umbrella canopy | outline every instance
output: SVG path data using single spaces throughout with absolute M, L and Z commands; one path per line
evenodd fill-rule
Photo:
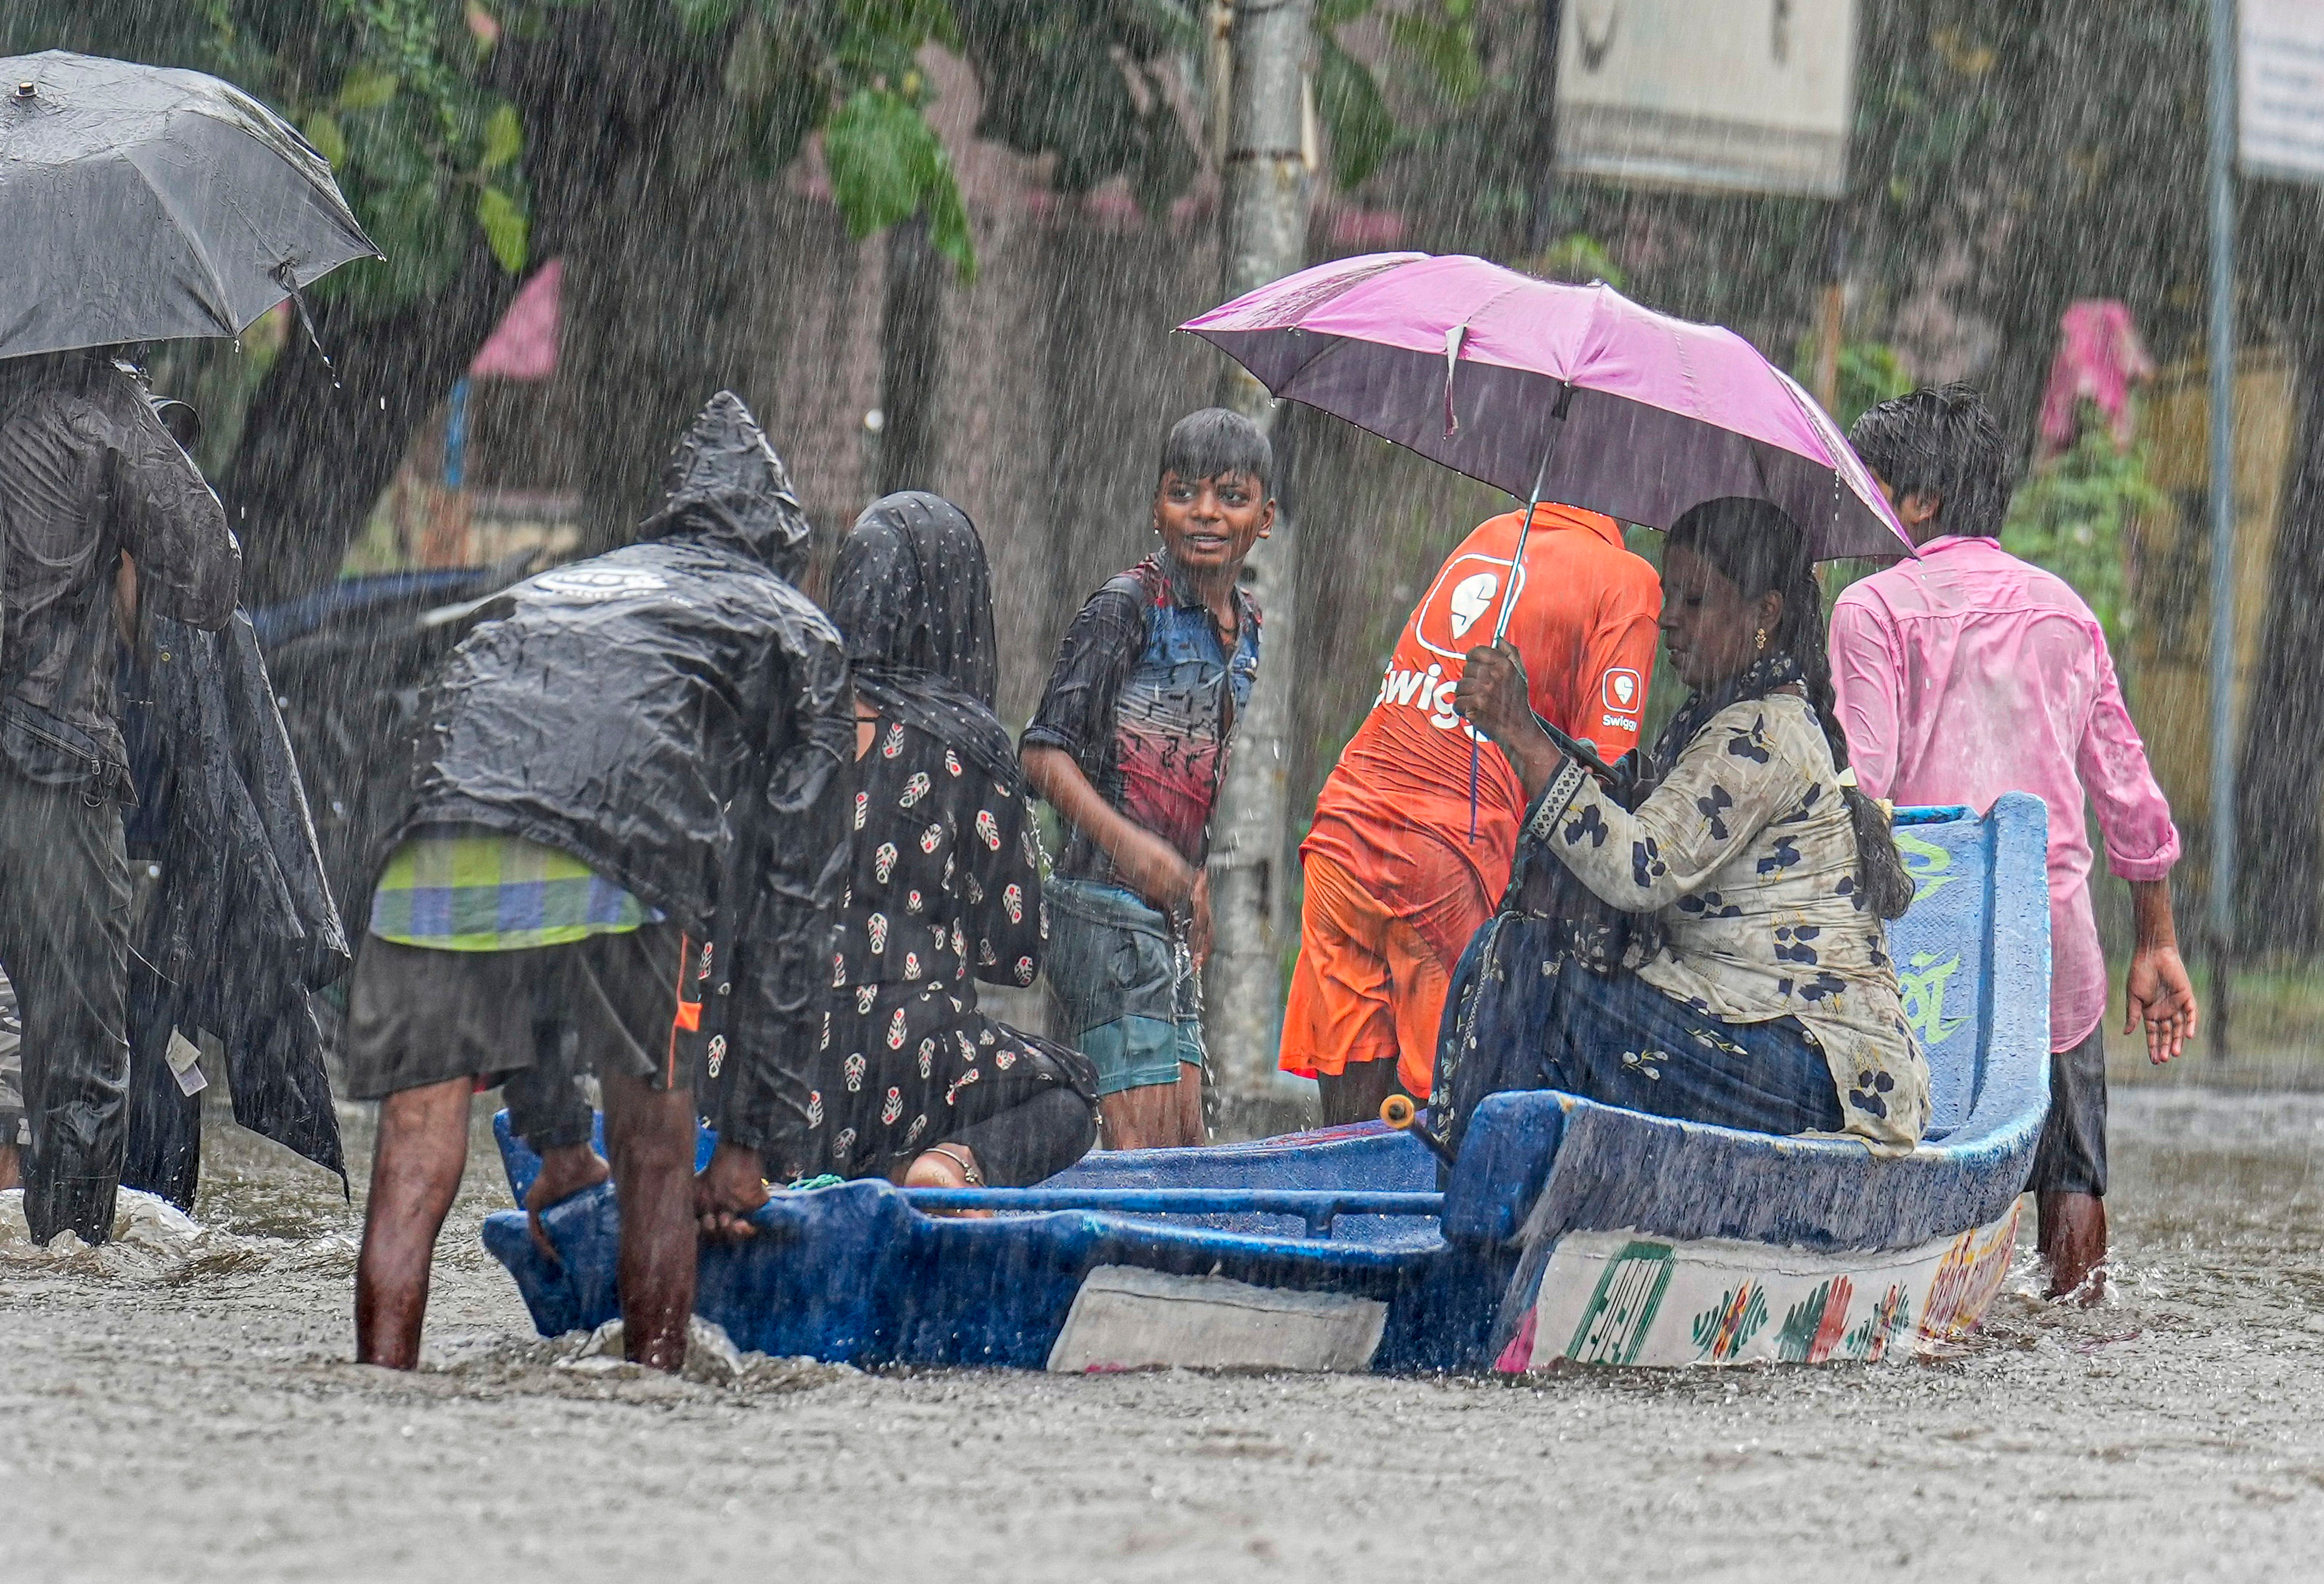
M 235 87 L 205 74 L 51 51 L 0 60 L 0 233 L 8 238 L 6 267 L 0 269 L 0 357 L 136 341 L 235 335 L 288 295 L 351 259 L 381 256 L 353 216 L 325 160 L 290 126 Z
M 1316 407 L 1523 499 L 1539 481 L 1538 495 L 1658 529 L 1704 500 L 1743 495 L 1777 503 L 1802 527 L 1817 558 L 1910 555 L 1911 547 L 1877 487 L 1830 418 L 1804 391 L 1733 331 L 1657 314 L 1600 283 L 1580 287 L 1541 281 L 1476 257 L 1400 253 L 1359 256 L 1314 267 L 1260 288 L 1182 326 L 1232 355 L 1277 396 Z

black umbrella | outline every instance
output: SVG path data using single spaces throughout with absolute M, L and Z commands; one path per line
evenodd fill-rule
M 243 91 L 209 75 L 59 51 L 0 59 L 0 358 L 125 342 L 235 335 L 294 291 L 351 259 L 381 256 L 353 216 L 326 161 L 291 127 Z

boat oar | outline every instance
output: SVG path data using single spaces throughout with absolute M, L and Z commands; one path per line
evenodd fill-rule
M 1389 1096 L 1382 1103 L 1379 1113 L 1380 1119 L 1393 1129 L 1412 1133 L 1449 1167 L 1455 1165 L 1455 1156 L 1452 1151 L 1416 1126 L 1417 1107 L 1411 1096 L 1399 1092 Z
M 1498 647 L 1506 636 L 1514 611 L 1516 596 L 1534 518 L 1541 501 L 1548 469 L 1554 456 L 1574 388 L 1570 383 L 1563 383 L 1551 414 L 1557 426 L 1548 437 L 1522 521 L 1492 638 L 1492 645 Z M 1469 843 L 1476 841 L 1481 738 L 1471 724 L 1471 753 L 1469 772 Z

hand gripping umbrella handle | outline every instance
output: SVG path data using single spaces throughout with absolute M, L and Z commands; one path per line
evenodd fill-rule
M 1550 432 L 1522 521 L 1492 639 L 1493 646 L 1498 647 L 1504 639 L 1513 615 L 1518 582 L 1534 519 L 1543 495 L 1547 471 L 1553 460 L 1573 391 L 1572 384 L 1563 382 L 1551 415 L 1558 426 Z M 1471 725 L 1471 749 L 1469 793 L 1470 816 L 1468 841 L 1473 844 L 1477 832 L 1480 740 Z

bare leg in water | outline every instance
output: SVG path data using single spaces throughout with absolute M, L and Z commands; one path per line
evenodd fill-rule
M 0 1193 L 23 1186 L 22 1181 L 19 1147 L 14 1144 L 0 1144 Z
M 696 1146 L 695 1104 L 690 1089 L 655 1090 L 636 1077 L 601 1074 L 608 1153 L 622 1214 L 617 1283 L 622 1300 L 626 1357 L 633 1362 L 675 1373 L 683 1368 L 696 1281 L 697 1248 L 693 1164 Z
M 2057 1299 L 2079 1294 L 2084 1303 L 2095 1303 L 2103 1294 L 2109 1227 L 2103 1197 L 2089 1193 L 2053 1191 L 2037 1192 L 2037 1249 L 2049 1264 L 2051 1275 L 2048 1296 Z
M 1102 1147 L 1109 1149 L 1197 1147 L 1206 1142 L 1203 1111 L 1201 1066 L 1192 1063 L 1181 1063 L 1178 1082 L 1135 1087 L 1104 1096 L 1100 1104 Z
M 466 1159 L 472 1080 L 463 1077 L 393 1093 L 382 1101 L 356 1281 L 355 1326 L 358 1361 L 407 1370 L 417 1366 L 435 1241 L 457 1190 Z
M 357 1361 L 401 1369 L 417 1366 L 434 1245 L 458 1187 L 466 1158 L 471 1082 L 464 1078 L 400 1092 L 383 1102 L 356 1286 Z M 682 1368 L 696 1278 L 693 1178 L 694 1119 L 690 1090 L 654 1091 L 638 1078 L 603 1077 L 611 1168 L 622 1210 L 618 1281 L 622 1301 L 626 1355 L 631 1360 L 673 1372 Z

